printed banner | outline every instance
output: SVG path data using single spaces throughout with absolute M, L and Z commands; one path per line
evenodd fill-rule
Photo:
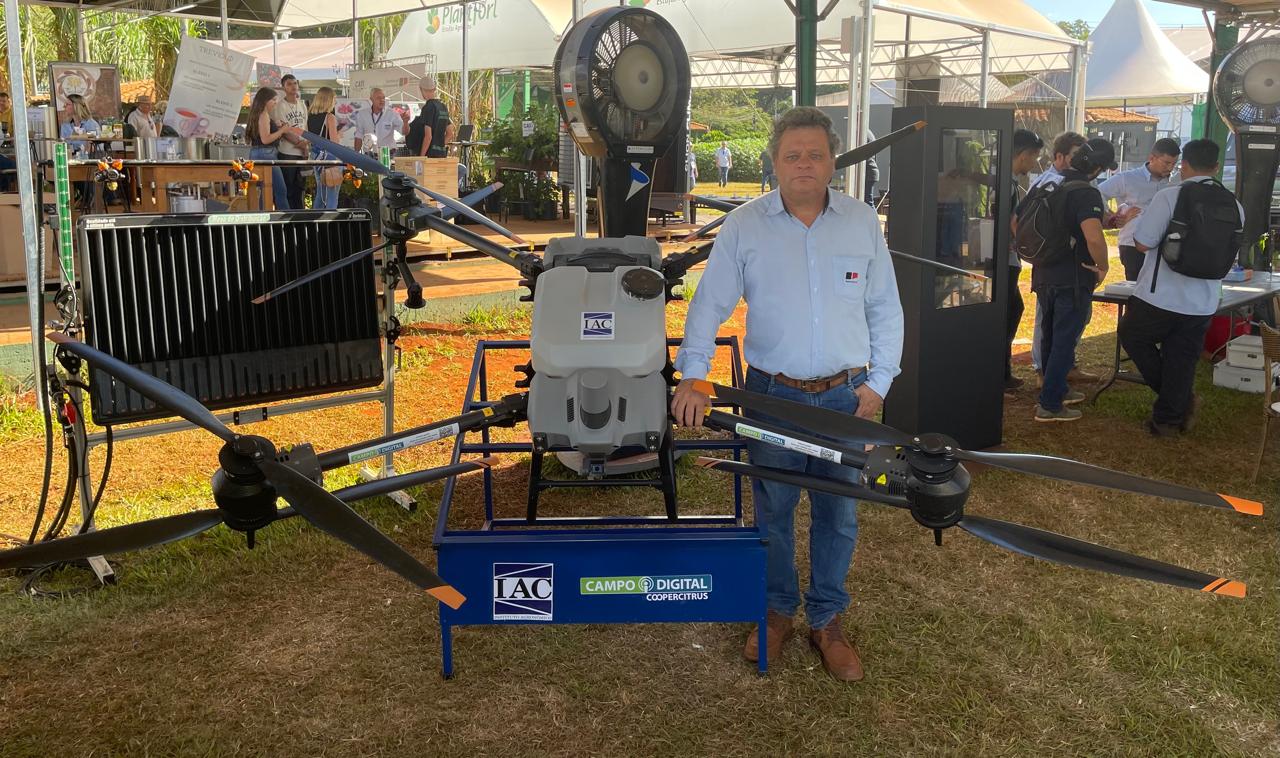
M 104 119 L 120 119 L 121 99 L 118 73 L 115 66 L 91 63 L 69 62 L 51 62 L 50 66 L 51 92 L 60 118 L 66 106 L 66 95 L 75 94 L 83 96 L 94 119 L 100 122 Z
M 256 62 L 256 82 L 258 87 L 270 87 L 279 90 L 282 88 L 281 78 L 286 74 L 292 73 L 291 67 L 282 66 L 260 62 Z
M 164 123 L 182 137 L 229 136 L 237 123 L 244 99 L 245 90 L 254 66 L 253 57 L 198 38 L 183 37 Z

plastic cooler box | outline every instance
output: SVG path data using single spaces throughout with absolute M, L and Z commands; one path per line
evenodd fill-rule
M 1241 368 L 1263 370 L 1265 363 L 1262 344 L 1262 339 L 1260 335 L 1243 335 L 1233 339 L 1227 344 L 1226 361 L 1230 366 Z

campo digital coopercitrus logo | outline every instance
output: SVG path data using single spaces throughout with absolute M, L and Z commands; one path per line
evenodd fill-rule
M 428 11 L 427 28 L 428 33 L 433 34 L 439 31 L 442 22 L 439 14 L 437 10 L 433 9 Z

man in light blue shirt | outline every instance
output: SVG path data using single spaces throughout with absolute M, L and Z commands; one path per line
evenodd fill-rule
M 1190 430 L 1194 424 L 1198 403 L 1193 393 L 1195 370 L 1212 315 L 1218 310 L 1221 294 L 1221 280 L 1190 277 L 1173 271 L 1163 259 L 1159 249 L 1164 240 L 1182 188 L 1193 182 L 1210 182 L 1216 174 L 1220 150 L 1217 144 L 1203 139 L 1190 141 L 1183 150 L 1183 180 L 1180 185 L 1158 191 L 1139 219 L 1134 235 L 1135 247 L 1146 256 L 1118 331 L 1120 341 L 1148 385 L 1158 394 L 1146 427 L 1155 436 L 1168 436 Z M 1244 212 L 1237 202 L 1242 227 Z M 1222 245 L 1231 246 L 1230 238 L 1223 238 Z
M 734 210 L 721 229 L 687 316 L 685 336 L 674 365 L 683 374 L 671 407 L 678 423 L 699 427 L 710 400 L 694 387 L 708 372 L 717 331 L 743 298 L 748 305 L 744 354 L 750 366 L 746 384 L 748 390 L 870 418 L 878 413 L 901 361 L 903 320 L 892 264 L 877 217 L 871 207 L 829 188 L 839 141 L 828 117 L 814 107 L 789 110 L 775 125 L 769 145 L 780 187 Z M 864 675 L 859 657 L 842 632 L 840 615 L 851 603 L 845 584 L 855 546 L 857 528 L 855 500 L 811 491 L 810 585 L 804 599 L 811 644 L 820 652 L 826 670 L 841 681 L 856 681 Z M 800 496 L 799 487 L 755 479 L 752 483 L 754 501 L 768 521 L 766 654 L 773 660 L 794 631 L 793 616 L 802 602 L 794 556 L 794 512 Z M 753 463 L 855 482 L 857 470 L 748 439 L 749 454 Z M 750 635 L 743 654 L 750 660 L 758 660 L 757 635 Z
M 1142 166 L 1117 173 L 1097 185 L 1105 201 L 1115 199 L 1118 204 L 1117 220 L 1123 223 L 1118 240 L 1120 256 L 1127 280 L 1134 281 L 1145 260 L 1144 254 L 1138 251 L 1133 242 L 1134 234 L 1138 224 L 1139 213 L 1149 205 L 1156 193 L 1168 187 L 1177 185 L 1179 180 L 1172 175 L 1181 151 L 1176 139 L 1163 138 L 1156 141 L 1146 163 Z

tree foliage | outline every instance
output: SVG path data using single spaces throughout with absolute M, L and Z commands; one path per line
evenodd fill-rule
M 1073 21 L 1059 21 L 1058 25 L 1065 33 L 1074 38 L 1080 40 L 1087 40 L 1090 34 L 1091 29 L 1087 21 L 1081 19 L 1077 19 Z
M 692 118 L 732 137 L 767 134 L 772 124 L 772 116 L 760 106 L 754 90 L 740 89 L 695 89 L 692 95 Z

